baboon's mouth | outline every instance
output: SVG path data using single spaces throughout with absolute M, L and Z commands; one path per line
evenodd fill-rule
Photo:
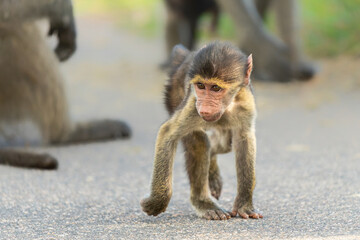
M 214 122 L 220 119 L 221 115 L 219 114 L 214 114 L 216 115 L 208 116 L 201 116 L 203 120 L 205 120 L 207 122 Z

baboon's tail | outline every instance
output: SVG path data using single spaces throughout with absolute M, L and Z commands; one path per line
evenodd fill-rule
M 52 170 L 57 169 L 58 165 L 58 164 L 57 160 L 53 157 L 47 154 L 41 154 L 25 152 L 14 150 L 0 150 L 0 164 L 3 164 L 17 167 L 30 168 L 34 168 L 48 170 Z

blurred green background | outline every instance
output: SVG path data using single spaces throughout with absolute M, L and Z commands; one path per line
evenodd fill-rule
M 344 55 L 360 56 L 360 0 L 299 0 L 301 11 L 302 37 L 304 48 L 308 55 L 315 57 L 331 57 L 340 55 Z M 146 37 L 152 37 L 163 33 L 164 22 L 166 13 L 165 12 L 162 0 L 74 0 L 76 14 L 91 14 L 108 15 L 115 18 L 118 25 L 142 35 Z M 233 24 L 230 19 L 226 14 L 222 14 L 217 35 L 219 37 L 226 39 L 235 39 L 235 32 Z M 209 38 L 209 16 L 205 15 L 201 20 L 199 37 L 203 39 Z M 271 29 L 273 20 L 271 14 L 268 19 L 268 24 Z

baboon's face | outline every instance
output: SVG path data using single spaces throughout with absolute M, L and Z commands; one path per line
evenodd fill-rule
M 252 54 L 246 60 L 246 56 L 238 50 L 227 45 L 223 45 L 219 43 L 214 43 L 199 50 L 195 56 L 188 74 L 196 97 L 196 108 L 198 113 L 205 121 L 212 122 L 219 120 L 233 101 L 234 97 L 241 88 L 250 85 L 250 76 L 252 69 Z
M 211 81 L 202 80 L 198 79 L 198 80 L 193 81 L 193 85 L 196 97 L 196 108 L 198 113 L 205 121 L 210 122 L 214 122 L 220 119 L 224 113 L 231 101 L 229 97 L 228 98 L 229 93 L 228 88 L 222 87 L 210 80 Z

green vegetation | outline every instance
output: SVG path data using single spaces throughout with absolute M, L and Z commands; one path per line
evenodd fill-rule
M 121 27 L 125 27 L 131 30 L 144 35 L 149 36 L 154 35 L 160 31 L 161 25 L 161 14 L 162 0 L 74 0 L 75 9 L 77 15 L 87 14 L 104 15 L 104 13 L 113 17 L 117 20 L 117 22 Z
M 336 0 L 303 0 L 303 6 L 302 13 L 304 33 L 304 42 L 307 49 L 315 55 L 328 56 L 332 56 L 342 54 L 349 54 L 360 55 L 360 1 L 356 0 L 344 0 L 340 1 Z
M 309 54 L 313 56 L 334 56 L 342 54 L 353 55 L 360 55 L 360 0 L 301 0 L 302 36 L 304 46 Z M 141 34 L 148 36 L 154 36 L 163 31 L 165 13 L 162 0 L 75 0 L 75 7 L 78 14 L 84 14 L 88 13 L 99 14 L 105 13 L 116 16 L 118 22 L 121 27 L 126 27 Z M 217 34 L 222 38 L 227 39 L 232 39 L 236 37 L 234 26 L 229 17 L 224 14 L 220 20 L 220 27 Z M 209 16 L 204 16 L 201 21 L 201 27 L 200 38 L 206 38 L 210 37 L 209 30 Z M 270 15 L 268 24 L 272 30 L 274 27 L 273 19 Z

